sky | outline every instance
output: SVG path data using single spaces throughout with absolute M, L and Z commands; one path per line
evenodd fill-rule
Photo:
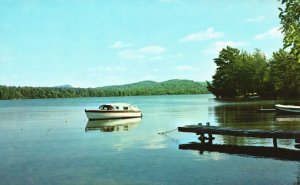
M 15 86 L 54 86 L 68 84 L 74 87 L 99 87 L 109 85 L 117 85 L 137 82 L 147 80 L 151 80 L 159 82 L 172 79 L 185 79 L 202 82 L 207 80 L 211 81 L 217 67 L 213 61 L 223 47 L 229 46 L 250 52 L 257 48 L 264 52 L 268 58 L 283 45 L 280 27 L 280 19 L 278 18 L 280 2 L 276 0 L 253 0 L 249 1 L 231 0 L 101 0 L 0 0 L 0 85 Z

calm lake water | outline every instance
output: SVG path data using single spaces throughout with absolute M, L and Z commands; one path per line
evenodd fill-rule
M 64 185 L 93 184 L 205 184 L 300 184 L 300 163 L 296 161 L 281 160 L 272 158 L 267 158 L 212 152 L 203 152 L 188 150 L 180 150 L 178 145 L 197 141 L 197 135 L 190 133 L 179 133 L 173 130 L 180 126 L 209 122 L 213 125 L 219 125 L 225 127 L 296 130 L 300 130 L 300 117 L 276 117 L 274 113 L 256 114 L 256 108 L 260 106 L 270 108 L 276 103 L 294 103 L 296 102 L 268 101 L 226 102 L 216 101 L 212 95 L 182 95 L 176 96 L 117 97 L 64 99 L 18 100 L 0 101 L 0 184 L 6 185 L 29 184 L 60 184 Z M 143 111 L 143 119 L 112 121 L 88 122 L 83 109 L 96 109 L 100 104 L 110 102 L 124 102 L 136 105 Z M 230 137 L 216 136 L 214 143 L 259 146 L 272 146 L 272 139 L 234 138 Z M 295 142 L 291 140 L 279 140 L 279 147 L 293 148 Z M 158 133 L 170 131 L 164 135 Z

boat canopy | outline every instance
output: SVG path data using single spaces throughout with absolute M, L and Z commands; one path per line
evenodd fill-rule
M 129 105 L 131 104 L 123 103 L 112 103 L 110 104 L 105 104 L 100 106 L 99 109 L 102 110 L 137 110 L 139 109 L 135 106 Z

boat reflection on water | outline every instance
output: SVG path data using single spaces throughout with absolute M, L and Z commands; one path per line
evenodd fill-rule
M 279 115 L 281 116 L 276 116 L 276 121 L 279 122 L 300 122 L 300 115 Z
M 224 153 L 232 155 L 246 156 L 249 157 L 270 158 L 274 159 L 283 160 L 300 161 L 300 150 L 295 149 L 277 148 L 272 147 L 254 146 L 244 146 L 228 145 L 210 144 L 212 145 L 206 144 L 194 143 L 191 143 L 187 144 L 183 144 L 179 145 L 179 149 L 184 150 L 198 150 L 201 155 L 205 152 L 213 152 Z
M 122 131 L 128 131 L 130 127 L 132 127 L 135 125 L 140 123 L 141 122 L 141 118 L 128 118 L 126 119 L 119 119 L 101 120 L 89 120 L 86 125 L 85 130 L 87 132 L 93 130 L 99 130 L 103 132 L 107 132 Z

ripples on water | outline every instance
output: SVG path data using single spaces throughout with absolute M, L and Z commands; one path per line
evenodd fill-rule
M 247 155 L 233 155 L 215 152 L 203 152 L 177 149 L 179 145 L 197 141 L 197 135 L 173 131 L 179 126 L 210 122 L 211 124 L 227 127 L 246 128 L 296 130 L 300 130 L 300 117 L 278 117 L 273 113 L 256 113 L 257 107 L 271 108 L 275 101 L 223 102 L 214 100 L 212 95 L 186 95 L 184 96 L 162 96 L 128 97 L 89 98 L 67 99 L 21 100 L 0 101 L 0 155 L 0 184 L 126 184 L 295 184 L 299 183 L 300 166 L 299 162 L 262 157 L 251 157 Z M 137 105 L 143 112 L 143 119 L 101 121 L 88 122 L 83 110 L 97 108 L 101 104 L 109 102 L 124 102 Z M 220 136 L 216 136 L 215 144 L 247 146 L 272 146 L 272 141 L 268 139 L 239 138 Z M 293 148 L 294 140 L 280 140 L 278 144 L 283 148 Z M 279 101 L 279 103 L 300 103 L 299 101 L 287 102 Z M 157 133 L 168 132 L 164 134 Z

